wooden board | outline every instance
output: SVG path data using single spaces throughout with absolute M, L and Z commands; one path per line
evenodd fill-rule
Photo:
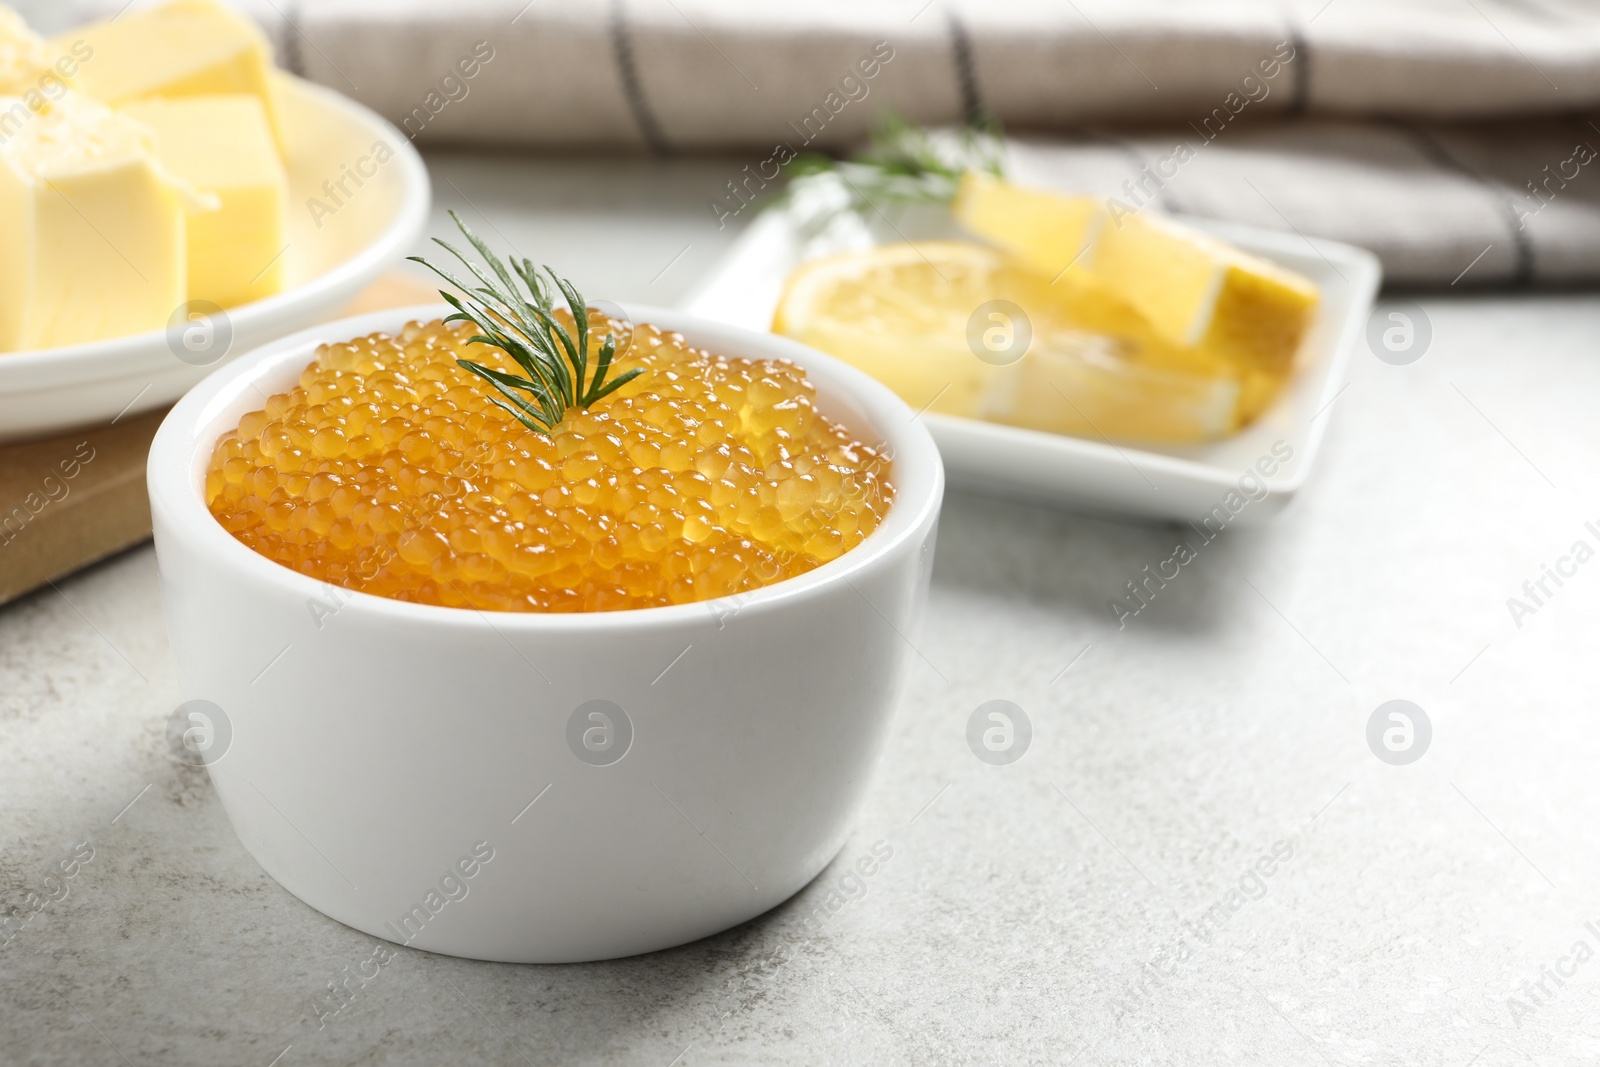
M 150 442 L 166 413 L 165 409 L 119 420 L 113 424 L 44 439 L 0 446 L 0 605 L 144 541 L 151 535 L 151 523 L 144 468 Z M 437 289 L 407 275 L 391 274 L 379 280 L 337 315 L 341 317 L 414 304 L 438 302 Z

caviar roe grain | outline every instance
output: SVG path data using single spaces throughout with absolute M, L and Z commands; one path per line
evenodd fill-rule
M 878 524 L 892 501 L 888 458 L 815 409 L 815 390 L 800 368 L 786 361 L 727 358 L 688 346 L 682 335 L 611 319 L 591 310 L 591 337 L 617 334 L 616 374 L 641 366 L 645 373 L 588 409 L 571 409 L 549 436 L 531 431 L 488 399 L 483 381 L 455 364 L 460 357 L 521 374 L 501 350 L 469 342 L 471 323 L 408 323 L 398 336 L 378 334 L 320 348 L 294 390 L 273 396 L 217 442 L 205 484 L 212 515 L 239 541 L 272 560 L 334 585 L 406 601 L 504 611 L 601 611 L 692 602 L 748 590 L 808 571 L 859 544 Z

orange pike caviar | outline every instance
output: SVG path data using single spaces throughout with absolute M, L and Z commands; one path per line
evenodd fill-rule
M 892 501 L 888 458 L 815 409 L 815 387 L 789 361 L 728 358 L 690 347 L 680 335 L 591 313 L 591 351 L 609 331 L 618 337 L 617 375 L 639 366 L 646 372 L 588 409 L 570 408 L 550 436 L 532 431 L 489 401 L 485 383 L 456 364 L 461 357 L 512 373 L 521 372 L 500 349 L 466 342 L 476 329 L 469 323 L 408 323 L 397 337 L 382 333 L 320 348 L 294 389 L 271 397 L 217 442 L 205 483 L 208 507 L 230 534 L 259 553 L 318 580 L 399 600 L 507 611 L 600 611 L 691 602 L 743 591 L 806 572 L 852 548 L 876 527 Z

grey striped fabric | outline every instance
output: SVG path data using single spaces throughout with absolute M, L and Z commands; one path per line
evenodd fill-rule
M 885 109 L 936 126 L 982 110 L 1014 132 L 1015 177 L 1037 184 L 1155 202 L 1166 209 L 1345 239 L 1378 252 L 1392 285 L 1571 285 L 1600 279 L 1600 180 L 1592 176 L 1600 128 L 1588 113 L 1600 108 L 1600 6 L 1580 0 L 1305 0 L 808 0 L 803 4 L 699 0 L 248 0 L 279 42 L 280 58 L 303 74 L 371 105 L 424 144 L 460 143 L 639 150 L 663 154 L 732 149 L 764 162 L 780 151 L 853 146 Z M 491 54 L 468 79 L 462 61 Z

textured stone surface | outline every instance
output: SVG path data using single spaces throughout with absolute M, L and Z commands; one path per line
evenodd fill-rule
M 205 776 L 168 758 L 162 731 L 177 694 L 161 623 L 153 553 L 143 547 L 0 611 L 0 897 L 16 936 L 0 950 L 0 1064 L 40 1064 L 564 1064 L 927 1063 L 1580 1064 L 1600 1059 L 1600 962 L 1588 961 L 1534 1003 L 1522 988 L 1600 924 L 1596 702 L 1600 564 L 1584 566 L 1519 630 L 1504 603 L 1600 518 L 1593 409 L 1600 398 L 1600 300 L 1567 297 L 1422 301 L 1435 329 L 1432 350 L 1412 367 L 1388 367 L 1362 352 L 1332 418 L 1323 464 L 1304 495 L 1271 526 L 1227 531 L 1120 632 L 1105 604 L 1144 565 L 1168 556 L 1176 529 L 1122 525 L 966 495 L 948 499 L 920 664 L 855 834 L 839 862 L 791 904 L 727 934 L 654 956 L 596 965 L 543 967 L 478 964 L 406 950 L 320 1030 L 309 999 L 371 952 L 374 941 L 323 917 L 279 889 L 241 849 Z M 590 206 L 547 216 L 511 206 L 530 181 L 559 199 L 566 165 L 504 164 L 492 172 L 452 159 L 435 166 L 442 207 L 471 200 L 558 263 L 586 220 L 619 228 L 665 220 L 650 239 L 664 254 L 616 283 L 616 296 L 651 300 L 650 279 L 685 242 L 710 255 L 721 235 L 691 213 L 719 170 L 699 163 L 665 171 L 667 207 Z M 1399 696 L 1421 704 L 1434 722 L 1433 747 L 1413 766 L 1390 767 L 1368 751 L 1363 730 L 1376 705 Z M 965 743 L 967 716 L 993 698 L 1015 700 L 1032 717 L 1033 747 L 1010 767 L 980 763 Z M 95 847 L 62 898 L 22 924 L 23 899 L 81 839 Z M 800 920 L 846 889 L 843 867 L 882 840 L 894 856 L 813 933 Z M 1224 894 L 1280 840 L 1293 848 L 1259 897 L 1228 911 Z M 1188 931 L 1219 900 L 1227 917 L 1208 941 Z

